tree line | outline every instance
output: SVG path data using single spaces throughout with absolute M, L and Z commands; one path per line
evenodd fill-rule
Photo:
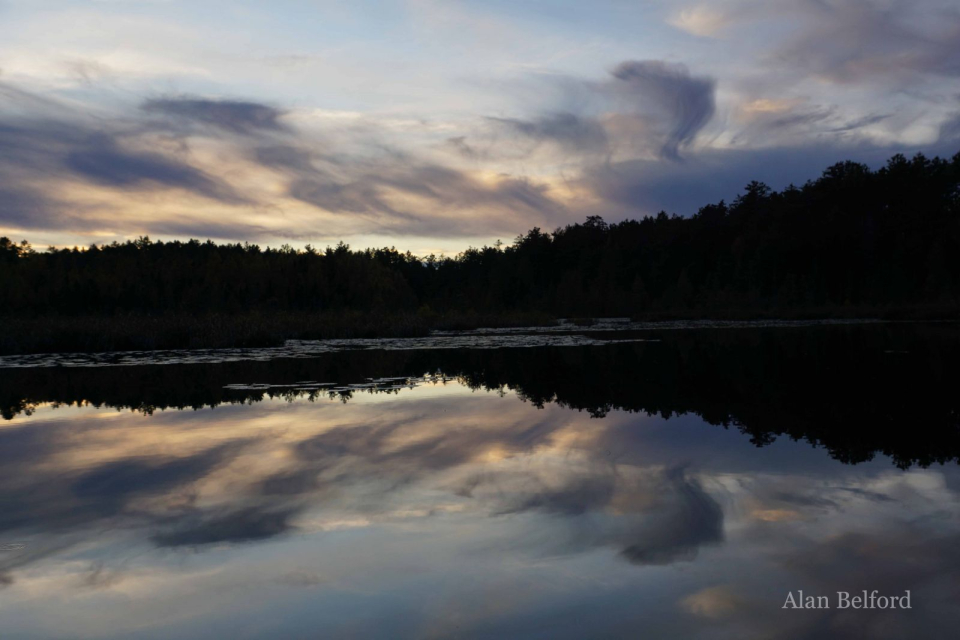
M 708 204 L 691 217 L 660 214 L 609 224 L 597 216 L 547 232 L 535 227 L 509 244 L 471 248 L 454 257 L 417 256 L 390 248 L 354 250 L 344 243 L 324 249 L 263 248 L 251 243 L 218 244 L 196 240 L 161 242 L 146 238 L 84 248 L 38 250 L 0 237 L 0 297 L 4 313 L 21 315 L 225 313 L 244 311 L 366 312 L 415 313 L 538 311 L 559 317 L 626 316 L 661 313 L 714 315 L 731 311 L 764 313 L 808 309 L 906 307 L 931 304 L 954 310 L 960 299 L 960 153 L 949 159 L 896 155 L 878 170 L 848 160 L 829 167 L 817 179 L 776 192 L 761 182 L 752 181 L 734 201 Z

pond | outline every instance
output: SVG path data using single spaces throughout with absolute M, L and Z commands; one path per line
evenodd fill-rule
M 910 323 L 638 326 L 603 324 L 550 332 L 472 333 L 404 344 L 291 345 L 275 352 L 45 357 L 0 360 L 0 638 L 938 638 L 960 625 L 960 397 L 956 386 L 960 331 L 957 325 Z M 862 597 L 864 606 L 843 608 L 839 592 Z

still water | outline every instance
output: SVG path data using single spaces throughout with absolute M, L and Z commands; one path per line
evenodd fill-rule
M 830 326 L 604 329 L 575 338 L 560 332 L 553 341 L 512 331 L 504 344 L 417 344 L 407 349 L 365 344 L 358 350 L 228 357 L 111 363 L 68 359 L 7 362 L 0 379 L 0 638 L 953 638 L 960 621 L 960 395 L 957 390 L 960 330 L 956 325 L 875 324 Z M 838 609 L 837 591 L 910 597 L 910 610 Z M 787 597 L 828 596 L 830 609 L 782 609 Z

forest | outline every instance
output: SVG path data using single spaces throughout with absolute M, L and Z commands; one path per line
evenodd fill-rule
M 101 329 L 132 319 L 158 328 L 174 322 L 185 336 L 197 318 L 252 317 L 287 317 L 287 337 L 334 336 L 359 323 L 367 334 L 396 332 L 397 318 L 403 318 L 409 332 L 483 324 L 541 322 L 560 317 L 627 316 L 644 319 L 675 317 L 806 317 L 855 316 L 956 318 L 960 294 L 960 153 L 949 159 L 896 155 L 878 170 L 850 161 L 837 163 L 806 184 L 776 191 L 754 180 L 732 201 L 707 204 L 689 218 L 665 213 L 610 224 L 597 216 L 551 231 L 534 228 L 510 242 L 469 249 L 456 256 L 417 256 L 390 248 L 355 250 L 343 243 L 323 249 L 263 248 L 252 243 L 218 244 L 211 241 L 153 241 L 147 238 L 84 248 L 36 250 L 29 243 L 0 238 L 0 318 L 10 327 L 2 351 L 23 353 L 22 333 L 44 327 L 82 326 L 95 317 Z M 269 326 L 273 339 L 285 332 L 283 322 Z

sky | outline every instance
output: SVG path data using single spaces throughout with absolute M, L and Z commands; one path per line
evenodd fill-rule
M 332 2 L 181 0 L 0 0 L 0 234 L 42 246 L 82 246 L 149 235 L 153 239 L 211 238 L 215 241 L 322 247 L 343 240 L 355 248 L 390 246 L 420 254 L 448 254 L 517 236 L 535 226 L 548 230 L 598 214 L 611 222 L 659 212 L 692 215 L 703 204 L 733 198 L 754 178 L 777 188 L 815 178 L 829 165 L 849 158 L 878 168 L 894 153 L 951 156 L 960 150 L 960 9 L 955 0 L 843 0 L 583 1 L 420 0 Z

